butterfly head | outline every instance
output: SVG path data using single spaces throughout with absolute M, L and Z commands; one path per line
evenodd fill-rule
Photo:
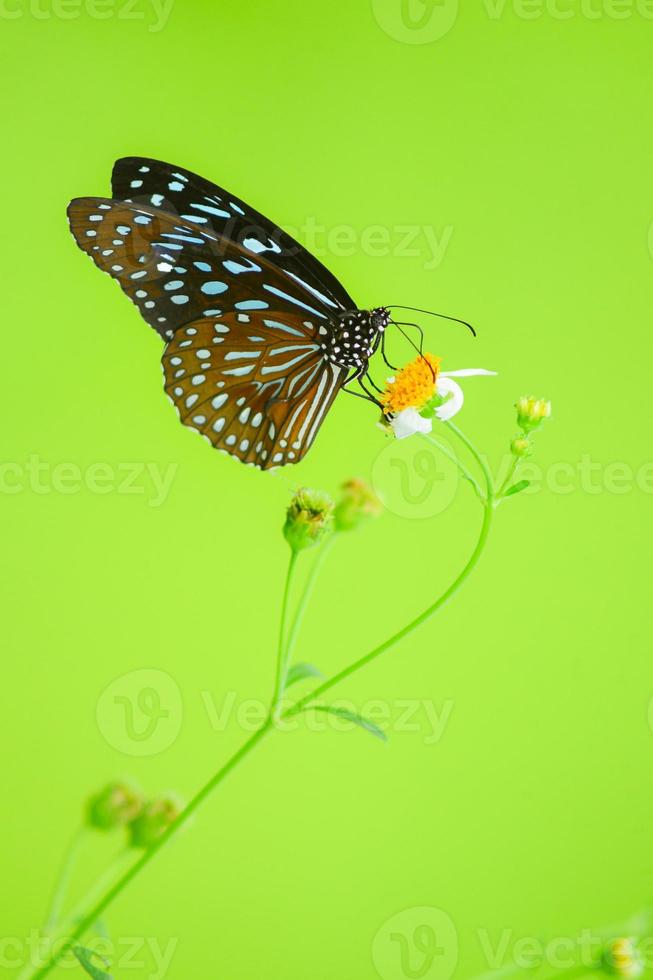
M 370 322 L 375 332 L 379 333 L 383 332 L 390 322 L 391 318 L 390 310 L 385 307 L 379 307 L 370 311 Z

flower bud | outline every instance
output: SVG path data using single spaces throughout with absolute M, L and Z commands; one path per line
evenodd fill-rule
M 380 516 L 383 511 L 383 505 L 373 489 L 364 480 L 353 478 L 343 484 L 341 496 L 335 507 L 334 516 L 335 531 L 346 531 L 353 530 L 369 520 Z
M 606 971 L 625 980 L 634 980 L 642 975 L 644 968 L 644 963 L 642 954 L 634 938 L 630 937 L 624 937 L 610 940 L 604 948 L 602 955 L 602 965 Z
M 518 415 L 518 425 L 523 431 L 527 433 L 539 427 L 543 420 L 551 417 L 551 405 L 550 401 L 543 399 L 538 399 L 532 396 L 522 396 L 515 405 Z
M 333 521 L 334 504 L 329 495 L 322 491 L 301 488 L 295 493 L 287 510 L 286 519 L 283 531 L 285 537 L 292 550 L 296 552 L 311 547 L 321 541 L 331 528 Z
M 139 848 L 149 848 L 162 836 L 175 821 L 181 812 L 182 807 L 178 801 L 170 795 L 156 799 L 147 802 L 140 813 L 130 825 L 131 837 L 131 846 Z
M 523 459 L 531 455 L 533 450 L 532 445 L 528 439 L 522 436 L 515 438 L 511 443 L 510 448 L 511 454 L 519 459 Z
M 128 824 L 137 818 L 143 807 L 144 801 L 140 791 L 127 783 L 114 782 L 109 784 L 97 794 L 90 798 L 87 805 L 87 824 L 95 828 L 108 831 Z

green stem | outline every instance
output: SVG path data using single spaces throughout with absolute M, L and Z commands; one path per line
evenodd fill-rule
M 454 581 L 436 601 L 407 625 L 364 656 L 360 658 L 317 687 L 313 692 L 302 699 L 284 713 L 283 717 L 287 718 L 301 711 L 331 688 L 364 667 L 390 649 L 431 618 L 461 587 L 477 563 L 482 553 L 489 533 L 493 510 L 492 505 L 487 503 L 484 506 L 484 516 L 478 540 L 473 552 L 464 568 Z
M 319 549 L 318 554 L 313 564 L 297 607 L 290 630 L 286 650 L 286 660 L 288 666 L 291 661 L 292 655 L 307 606 L 322 568 L 336 538 L 338 532 L 333 531 Z
M 496 503 L 498 504 L 504 496 L 507 489 L 513 478 L 519 462 L 519 458 L 513 457 L 505 478 L 496 496 Z
M 142 854 L 81 920 L 65 941 L 51 955 L 47 962 L 31 975 L 31 980 L 39 980 L 48 975 L 61 959 L 69 952 L 72 947 L 94 924 L 113 901 L 155 856 L 170 839 L 189 819 L 213 791 L 226 777 L 258 744 L 268 734 L 272 726 L 269 718 L 213 776 L 192 799 L 176 820 L 153 845 Z
M 270 717 L 274 715 L 285 688 L 288 664 L 288 645 L 286 641 L 286 627 L 288 612 L 289 598 L 298 556 L 298 552 L 292 548 L 287 570 L 281 608 L 277 654 L 277 667 L 274 693 L 270 710 Z
M 288 601 L 297 555 L 293 550 L 288 568 L 283 596 L 278 650 L 277 679 L 274 702 L 265 722 L 212 777 L 193 798 L 182 812 L 155 843 L 140 856 L 83 917 L 62 944 L 50 956 L 47 962 L 33 973 L 30 980 L 40 980 L 47 976 L 76 943 L 97 921 L 105 910 L 201 806 L 206 799 L 226 777 L 263 739 L 274 728 L 274 713 L 283 684 L 287 667 L 285 637 Z M 296 714 L 317 697 L 379 656 L 428 620 L 457 592 L 478 562 L 487 541 L 493 512 L 494 490 L 492 479 L 487 466 L 470 442 L 451 422 L 447 424 L 463 442 L 481 466 L 486 482 L 487 492 L 481 529 L 477 543 L 465 567 L 445 592 L 418 617 L 382 644 L 326 682 L 283 714 L 284 718 Z
M 486 485 L 487 497 L 488 502 L 493 501 L 495 494 L 493 479 L 488 466 L 486 462 L 469 439 L 452 421 L 444 423 L 450 431 L 462 442 L 477 462 L 482 471 Z
M 422 438 L 441 452 L 455 465 L 465 480 L 471 484 L 476 494 L 481 501 L 485 499 L 480 486 L 475 478 L 455 453 L 449 447 L 430 436 L 426 434 L 422 434 Z
M 68 924 L 73 925 L 83 917 L 86 911 L 98 901 L 103 891 L 114 883 L 124 864 L 133 861 L 138 852 L 128 846 L 118 852 L 84 897 L 73 910 L 67 918 Z
M 47 915 L 44 930 L 46 934 L 51 933 L 55 929 L 61 918 L 61 914 L 71 876 L 79 854 L 80 847 L 88 832 L 86 827 L 82 826 L 75 833 L 66 851 L 55 885 Z
M 102 892 L 114 882 L 122 866 L 128 861 L 133 860 L 137 852 L 127 847 L 122 849 L 113 859 L 84 897 L 70 913 L 66 918 L 65 923 L 55 932 L 46 932 L 45 936 L 53 948 L 55 943 L 67 936 L 68 930 L 74 927 L 84 916 L 87 909 L 98 901 Z M 16 980 L 25 980 L 30 976 L 29 967 L 25 967 L 18 976 Z M 97 926 L 97 918 L 92 924 Z
M 460 573 L 447 589 L 425 610 L 403 628 L 364 656 L 355 661 L 327 680 L 283 713 L 282 717 L 287 718 L 299 713 L 337 684 L 369 664 L 425 623 L 447 603 L 464 583 L 478 562 L 483 551 L 489 534 L 494 508 L 494 488 L 492 478 L 486 463 L 465 435 L 451 423 L 447 423 L 452 430 L 466 446 L 478 462 L 483 472 L 486 484 L 486 499 L 484 503 L 483 518 L 476 545 L 468 561 Z

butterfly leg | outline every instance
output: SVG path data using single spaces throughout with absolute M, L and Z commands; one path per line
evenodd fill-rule
M 367 368 L 364 366 L 356 371 L 342 386 L 342 390 L 357 397 L 370 401 L 382 409 L 381 402 L 375 397 L 373 393 L 369 392 L 362 380 L 367 375 Z M 364 394 L 352 390 L 347 386 L 354 382 L 358 382 L 364 393 Z
M 387 358 L 385 350 L 385 332 L 381 336 L 381 351 L 383 359 L 385 363 L 391 370 L 396 371 L 399 369 L 396 366 L 392 365 Z
M 378 386 L 373 380 L 371 376 L 368 371 L 365 376 L 367 380 L 372 387 L 375 391 L 380 393 L 384 390 Z
M 376 392 L 382 392 L 382 390 L 374 381 L 369 372 L 369 359 L 367 366 L 363 373 L 364 375 Z M 378 333 L 374 341 L 370 357 L 376 353 L 382 340 L 383 334 Z

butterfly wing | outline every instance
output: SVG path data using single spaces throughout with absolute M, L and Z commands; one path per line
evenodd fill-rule
M 340 387 L 347 377 L 347 370 L 324 359 L 318 327 L 298 314 L 275 310 L 269 312 L 229 313 L 217 318 L 200 318 L 180 329 L 166 347 L 163 357 L 165 389 L 178 410 L 182 423 L 202 433 L 213 446 L 263 469 L 297 462 L 305 455 Z
M 349 370 L 325 359 L 323 341 L 343 311 L 355 309 L 355 304 L 332 274 L 297 242 L 239 199 L 188 171 L 145 158 L 127 158 L 115 164 L 112 189 L 117 199 L 82 198 L 72 201 L 68 210 L 71 230 L 77 242 L 101 270 L 116 280 L 144 317 L 169 342 L 162 358 L 167 390 L 184 423 L 200 432 L 217 448 L 263 469 L 300 461 L 310 446 Z
M 250 206 L 222 188 L 188 170 L 150 158 L 126 157 L 115 162 L 112 177 L 112 193 L 114 198 L 132 200 L 177 214 L 182 221 L 230 239 L 242 247 L 251 258 L 263 256 L 286 273 L 289 277 L 315 295 L 321 296 L 327 306 L 334 304 L 339 310 L 354 310 L 356 305 L 344 288 L 330 271 L 293 238 Z
M 210 317 L 232 312 L 274 309 L 281 313 L 300 314 L 326 324 L 334 314 L 334 303 L 304 288 L 262 254 L 253 255 L 239 244 L 218 234 L 214 229 L 200 228 L 153 206 L 96 198 L 80 198 L 72 201 L 68 209 L 71 231 L 81 249 L 87 253 L 101 270 L 112 276 L 138 308 L 145 320 L 168 340 L 180 326 L 202 317 Z

